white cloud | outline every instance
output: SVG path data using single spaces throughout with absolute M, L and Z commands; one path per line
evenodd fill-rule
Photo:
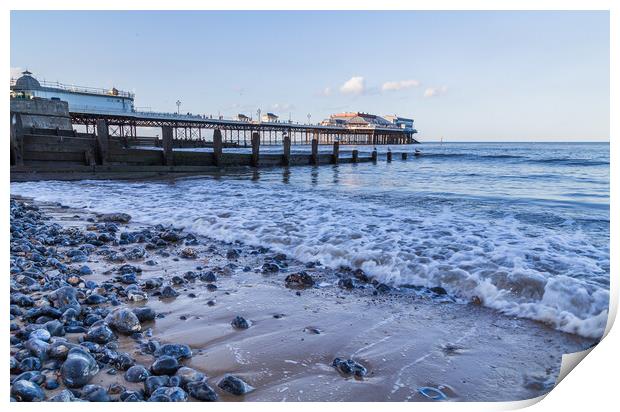
M 382 91 L 396 91 L 410 88 L 419 86 L 420 82 L 416 80 L 411 79 L 407 80 L 395 81 L 385 82 L 382 86 Z
M 348 80 L 340 87 L 340 91 L 344 94 L 349 94 L 358 95 L 364 93 L 365 89 L 365 81 L 364 77 L 360 76 L 354 76 Z
M 437 88 L 435 87 L 429 87 L 425 90 L 424 95 L 425 98 L 435 97 L 443 95 L 447 92 L 447 86 L 442 86 Z

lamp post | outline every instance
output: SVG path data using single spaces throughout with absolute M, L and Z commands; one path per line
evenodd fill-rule
M 182 102 L 179 100 L 176 101 L 177 110 L 177 114 L 180 114 L 180 106 Z
M 257 121 L 260 122 L 261 122 L 261 111 L 260 107 L 257 111 Z
M 311 114 L 309 113 L 307 114 L 308 124 L 310 124 Z

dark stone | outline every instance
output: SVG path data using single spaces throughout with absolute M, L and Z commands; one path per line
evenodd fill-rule
M 168 385 L 169 380 L 169 376 L 148 376 L 144 382 L 144 391 L 147 396 L 150 396 L 157 388 Z
M 178 296 L 179 295 L 170 285 L 163 287 L 160 292 L 162 298 L 173 298 Z
M 140 322 L 138 318 L 134 313 L 134 312 L 127 308 L 117 308 L 111 313 L 106 317 L 106 322 L 113 328 L 117 331 L 124 334 L 129 334 L 141 331 L 141 327 Z
M 177 386 L 171 387 L 160 387 L 155 390 L 149 399 L 149 401 L 153 401 L 152 399 L 156 398 L 157 399 L 161 397 L 167 397 L 172 402 L 183 402 L 187 401 L 188 397 L 187 393 L 181 388 Z
M 97 217 L 100 222 L 108 222 L 127 223 L 131 220 L 131 216 L 129 214 L 123 213 L 106 213 L 108 214 L 103 214 Z
M 265 274 L 270 274 L 279 272 L 280 268 L 278 264 L 270 262 L 267 262 L 262 265 L 262 272 Z
M 447 291 L 442 287 L 433 287 L 429 289 L 432 292 L 438 295 L 446 295 L 447 293 Z
M 300 273 L 289 274 L 285 279 L 285 283 L 286 287 L 293 288 L 308 288 L 314 286 L 314 280 L 310 275 L 305 272 L 298 272 Z
M 375 287 L 376 291 L 380 293 L 386 293 L 390 291 L 391 289 L 389 286 L 383 283 L 378 283 Z
M 239 329 L 248 329 L 251 325 L 249 321 L 248 321 L 244 318 L 240 316 L 236 316 L 232 321 L 231 324 L 234 328 Z
M 10 395 L 18 401 L 27 402 L 39 402 L 45 400 L 45 394 L 43 390 L 36 384 L 30 381 L 24 380 L 15 381 L 11 387 Z
M 105 324 L 100 324 L 97 326 L 92 326 L 88 331 L 84 337 L 85 340 L 101 344 L 104 344 L 116 339 L 116 336 L 112 330 Z
M 136 316 L 140 322 L 152 321 L 156 318 L 156 313 L 152 308 L 148 307 L 141 307 L 139 308 L 135 308 L 134 307 L 133 312 Z
M 74 395 L 70 390 L 66 389 L 65 389 L 60 392 L 51 398 L 50 397 L 49 401 L 54 402 L 72 402 L 76 399 Z
M 178 377 L 181 379 L 180 386 L 185 388 L 188 383 L 204 380 L 206 376 L 202 373 L 194 369 L 189 367 L 183 366 L 177 370 L 176 375 Z
M 177 358 L 172 356 L 164 355 L 157 358 L 150 368 L 151 372 L 155 375 L 173 375 L 179 368 L 179 364 Z
M 145 367 L 141 365 L 134 365 L 127 370 L 124 375 L 125 380 L 132 383 L 141 382 L 145 381 L 150 375 L 149 371 Z
M 367 370 L 364 366 L 357 362 L 351 359 L 347 359 L 335 358 L 331 365 L 344 375 L 348 376 L 353 375 L 357 377 L 363 377 L 367 375 Z
M 350 290 L 354 288 L 353 278 L 343 278 L 338 281 L 338 286 L 344 289 Z
M 218 387 L 225 391 L 238 396 L 246 394 L 256 389 L 237 377 L 232 375 L 227 375 L 218 383 Z
M 171 356 L 179 360 L 184 359 L 188 359 L 192 357 L 192 353 L 191 349 L 188 345 L 180 344 L 164 344 L 155 349 L 153 354 L 157 357 L 162 356 Z
M 207 384 L 207 379 L 202 379 L 204 380 L 190 382 L 187 384 L 187 388 L 189 395 L 196 399 L 200 401 L 217 401 L 218 397 L 217 393 Z
M 83 386 L 89 382 L 98 372 L 99 368 L 96 361 L 89 353 L 82 349 L 74 348 L 69 351 L 68 356 L 61 369 L 61 377 L 65 385 L 70 388 L 78 388 Z
M 90 384 L 83 387 L 81 395 L 82 399 L 92 402 L 109 402 L 110 398 L 107 391 L 103 386 Z

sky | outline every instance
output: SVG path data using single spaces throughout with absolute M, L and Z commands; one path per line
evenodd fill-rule
M 275 112 L 283 120 L 318 122 L 335 112 L 358 111 L 382 115 L 391 114 L 414 118 L 420 140 L 473 141 L 608 141 L 610 108 L 609 13 L 605 11 L 316 11 L 312 12 L 290 11 L 97 11 L 11 11 L 11 76 L 28 68 L 36 78 L 89 87 L 115 88 L 136 92 L 136 106 L 150 110 L 175 112 L 177 99 L 181 101 L 181 112 L 233 116 L 240 113 L 255 117 L 257 110 Z

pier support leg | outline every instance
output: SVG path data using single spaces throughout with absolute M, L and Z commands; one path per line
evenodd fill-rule
M 403 152 L 402 155 L 402 160 L 407 160 L 408 154 L 405 152 Z
M 314 137 L 311 142 L 312 145 L 310 163 L 313 165 L 318 165 L 318 140 Z
M 391 162 L 392 160 L 392 154 L 391 150 L 388 149 L 387 156 L 387 162 Z
M 357 149 L 356 149 L 352 151 L 352 162 L 354 163 L 358 163 L 358 161 L 359 153 Z
M 254 167 L 258 167 L 259 163 L 259 156 L 260 140 L 260 136 L 258 132 L 253 132 L 252 135 L 251 140 L 252 148 L 251 165 Z
M 282 162 L 284 166 L 288 166 L 290 162 L 291 141 L 291 137 L 288 134 L 283 137 L 283 157 Z
M 339 142 L 337 141 L 333 143 L 332 164 L 338 164 L 339 160 Z
M 164 165 L 169 166 L 174 166 L 173 151 L 173 130 L 171 126 L 162 126 L 162 144 L 164 160 Z
M 377 161 L 377 158 L 378 156 L 376 148 L 372 151 L 371 158 L 374 163 L 378 162 Z
M 11 164 L 19 166 L 23 166 L 23 126 L 21 116 L 22 115 L 18 113 L 14 113 L 11 118 L 10 138 L 11 142 Z
M 96 126 L 96 157 L 98 165 L 105 165 L 108 160 L 109 136 L 109 132 L 107 122 L 102 119 L 98 119 Z
M 214 129 L 213 138 L 213 152 L 214 164 L 218 167 L 222 165 L 222 151 L 223 153 L 222 134 L 219 129 Z

